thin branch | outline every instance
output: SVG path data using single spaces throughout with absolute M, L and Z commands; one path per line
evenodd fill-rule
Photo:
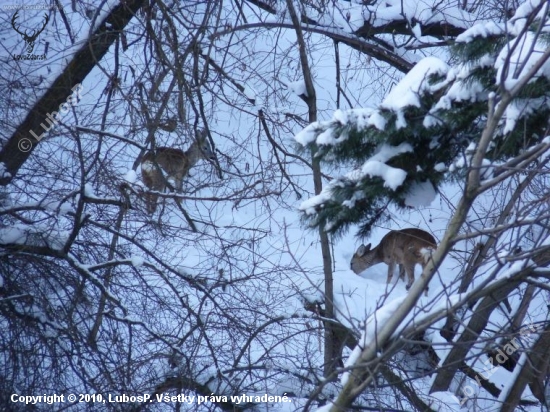
M 415 65 L 391 51 L 370 43 L 366 40 L 338 29 L 325 28 L 321 28 L 313 26 L 300 25 L 301 30 L 313 33 L 321 34 L 346 45 L 360 52 L 368 55 L 374 58 L 387 63 L 404 73 L 407 72 Z M 250 30 L 260 28 L 266 29 L 275 28 L 294 28 L 293 24 L 281 22 L 264 22 L 260 23 L 252 23 L 236 26 L 229 29 L 216 32 L 211 35 L 211 40 L 240 30 Z

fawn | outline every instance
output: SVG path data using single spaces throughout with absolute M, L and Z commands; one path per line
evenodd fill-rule
M 207 138 L 207 132 L 203 130 L 197 134 L 197 138 L 185 152 L 179 149 L 167 147 L 158 147 L 153 150 L 146 152 L 141 161 L 141 170 L 143 182 L 150 191 L 164 192 L 168 188 L 172 191 L 181 191 L 183 180 L 188 174 L 190 169 L 202 158 L 206 159 L 215 160 L 216 157 Z M 149 214 L 153 214 L 156 210 L 158 199 L 158 194 L 149 192 L 145 194 L 146 209 Z
M 391 231 L 386 234 L 375 248 L 371 249 L 371 244 L 360 246 L 352 258 L 350 264 L 351 269 L 357 274 L 374 265 L 383 262 L 388 264 L 388 274 L 387 283 L 390 283 L 393 275 L 396 264 L 399 264 L 399 276 L 403 280 L 406 271 L 408 278 L 406 288 L 408 291 L 414 281 L 414 269 L 416 264 L 421 264 L 423 269 L 429 260 L 432 252 L 437 246 L 434 238 L 429 232 L 414 228 L 401 229 L 403 230 Z M 426 288 L 425 294 L 427 295 L 428 289 Z

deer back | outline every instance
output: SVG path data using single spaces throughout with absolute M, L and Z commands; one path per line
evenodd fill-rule
M 181 190 L 183 178 L 188 175 L 190 169 L 202 158 L 215 159 L 215 155 L 207 138 L 207 133 L 203 130 L 198 133 L 196 138 L 185 152 L 179 149 L 167 147 L 159 147 L 154 150 L 146 152 L 141 161 L 141 166 L 144 184 L 149 188 L 153 190 L 164 190 L 166 186 L 166 181 L 159 168 L 166 174 L 166 178 L 173 178 L 177 190 Z
M 142 178 L 145 185 L 152 190 L 163 191 L 166 187 L 166 179 L 173 178 L 176 190 L 180 189 L 184 175 L 189 171 L 189 160 L 187 155 L 182 150 L 168 147 L 159 147 L 152 151 L 147 152 L 143 157 L 141 163 Z M 164 171 L 166 178 L 162 173 Z
M 371 249 L 370 243 L 366 246 L 362 245 L 358 248 L 351 260 L 351 269 L 357 274 L 374 265 L 383 262 L 388 264 L 393 263 L 409 266 L 418 263 L 424 265 L 426 261 L 424 250 L 436 248 L 436 242 L 431 234 L 420 229 L 410 228 L 401 230 L 388 232 L 382 239 L 377 247 Z

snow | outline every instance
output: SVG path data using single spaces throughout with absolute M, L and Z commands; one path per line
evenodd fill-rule
M 312 123 L 303 129 L 294 136 L 294 140 L 303 146 L 306 146 L 311 143 L 315 141 L 319 132 L 319 123 Z
M 441 2 L 426 0 L 404 2 L 401 0 L 388 0 L 383 2 L 377 2 L 372 6 L 367 6 L 364 13 L 364 18 L 375 27 L 385 26 L 395 21 L 401 21 L 405 20 L 409 22 L 416 20 L 424 24 L 435 23 L 447 23 L 458 27 L 467 28 L 476 18 L 460 8 L 454 7 L 441 7 Z
M 323 188 L 323 191 L 318 195 L 310 198 L 306 200 L 301 203 L 298 209 L 306 213 L 311 215 L 316 213 L 315 208 L 331 199 L 331 194 L 329 190 Z
M 384 186 L 394 190 L 401 186 L 405 179 L 407 174 L 404 170 L 388 166 L 380 161 L 372 160 L 373 161 L 368 161 L 362 166 L 361 171 L 363 176 L 377 177 L 381 177 L 384 181 Z
M 26 232 L 18 227 L 13 227 L 11 228 L 5 228 L 0 231 L 0 241 L 4 244 L 25 244 Z
M 471 77 L 472 72 L 478 68 L 483 67 L 492 67 L 495 62 L 495 58 L 489 55 L 481 56 L 477 61 L 455 66 L 449 69 L 447 73 L 446 78 L 440 85 L 431 87 L 433 91 L 440 87 L 450 86 L 443 96 L 439 100 L 430 110 L 423 122 L 424 127 L 428 128 L 434 126 L 440 125 L 441 121 L 437 114 L 439 110 L 446 110 L 452 108 L 454 102 L 468 102 L 485 101 L 487 98 L 487 92 L 482 84 L 477 80 Z M 472 35 L 477 33 L 475 30 Z
M 87 197 L 92 198 L 96 198 L 96 196 L 93 188 L 91 184 L 87 183 L 86 183 L 84 187 L 84 195 Z
M 443 391 L 439 392 L 433 392 L 428 396 L 430 397 L 422 396 L 427 404 L 432 407 L 434 411 L 443 412 L 457 412 L 461 410 L 460 400 L 451 392 L 447 391 Z
M 514 15 L 510 20 L 508 25 L 511 32 L 515 34 L 519 33 L 524 30 L 525 24 L 529 22 L 527 18 L 535 9 L 545 2 L 545 0 L 528 0 L 521 3 L 517 8 Z M 546 4 L 546 7 L 542 7 L 536 17 L 539 19 L 542 17 L 546 16 L 548 9 L 548 4 Z
M 392 167 L 384 164 L 389 160 L 395 156 L 404 153 L 414 151 L 411 145 L 407 143 L 403 143 L 398 146 L 392 146 L 387 144 L 383 144 L 378 147 L 373 156 L 367 160 L 359 170 L 355 170 L 347 174 L 345 177 L 353 181 L 357 181 L 362 180 L 365 176 L 376 177 L 381 177 L 384 181 L 384 186 L 396 190 L 404 181 L 407 175 L 407 174 L 404 170 Z
M 346 111 L 344 111 L 339 109 L 335 111 L 333 115 L 333 120 L 340 123 L 341 125 L 345 125 L 348 123 L 349 119 L 349 117 Z
M 458 43 L 467 43 L 471 42 L 474 38 L 479 37 L 486 38 L 490 36 L 499 36 L 505 32 L 505 27 L 501 24 L 497 23 L 493 21 L 488 21 L 477 24 L 457 36 L 455 41 Z
M 7 178 L 11 176 L 11 175 L 7 170 L 7 168 L 5 164 L 6 163 L 0 162 L 0 177 Z
M 131 184 L 135 184 L 138 180 L 137 174 L 135 170 L 131 169 L 130 169 L 126 171 L 126 172 L 123 176 L 123 180 Z
M 316 143 L 322 145 L 335 144 L 337 141 L 335 134 L 332 128 L 329 128 L 323 132 L 318 135 L 316 139 Z M 348 136 L 344 135 L 344 138 L 339 140 L 342 140 Z
M 415 24 L 417 25 L 411 26 L 411 30 L 416 39 L 419 40 L 422 38 L 421 25 L 419 24 Z
M 373 126 L 379 130 L 384 130 L 386 126 L 387 121 L 381 114 L 379 109 L 367 108 L 357 108 L 355 109 L 351 109 L 346 112 L 348 120 L 348 123 L 352 123 L 360 130 Z
M 451 102 L 456 102 L 467 101 L 474 102 L 478 100 L 478 96 L 483 92 L 483 87 L 480 82 L 469 79 L 465 81 L 460 80 L 470 75 L 470 71 L 463 71 L 456 76 L 457 80 L 453 83 L 445 95 L 441 100 L 441 107 L 439 104 L 435 106 L 436 109 L 440 107 L 443 108 L 451 108 Z
M 45 207 L 46 209 L 51 211 L 58 212 L 60 216 L 63 216 L 75 212 L 74 208 L 68 203 L 67 202 L 63 203 L 58 203 L 60 202 L 52 201 L 54 202 L 48 203 Z
M 306 96 L 307 98 L 307 91 L 305 83 L 303 79 L 302 80 L 291 82 L 287 82 L 287 89 L 298 96 Z
M 355 207 L 356 201 L 359 200 L 364 199 L 365 197 L 364 193 L 357 191 L 355 192 L 354 192 L 351 198 L 342 202 L 342 205 L 348 207 L 348 208 L 352 208 Z
M 373 112 L 368 118 L 367 124 L 373 126 L 379 130 L 384 130 L 386 126 L 386 119 L 377 111 Z
M 499 273 L 497 279 L 507 278 L 511 278 L 516 274 L 520 272 L 529 266 L 533 267 L 537 266 L 531 261 L 526 259 L 524 260 L 519 260 L 512 263 L 507 267 Z
M 132 265 L 137 268 L 143 265 L 145 260 L 144 259 L 142 256 L 135 256 L 135 255 L 130 258 L 130 260 Z
M 504 402 L 517 378 L 521 372 L 526 362 L 529 361 L 527 356 L 528 352 L 528 348 L 525 348 L 525 351 L 521 355 L 514 370 L 510 375 L 506 385 L 501 391 L 498 398 L 498 402 Z
M 525 75 L 538 63 L 541 57 L 547 50 L 547 46 L 544 42 L 537 39 L 537 34 L 529 31 L 512 40 L 508 44 L 503 47 L 496 60 L 495 65 L 497 71 L 495 79 L 497 84 L 501 84 L 508 90 L 512 90 Z M 543 76 L 550 79 L 550 61 L 547 60 L 537 71 L 535 75 L 528 82 L 534 82 L 538 77 Z
M 316 142 L 319 145 L 332 145 L 337 144 L 347 139 L 348 135 L 345 126 L 352 124 L 359 130 L 372 126 L 380 130 L 384 129 L 386 125 L 386 120 L 380 113 L 379 109 L 361 108 L 356 109 L 345 110 L 336 110 L 333 114 L 331 120 L 315 122 L 307 126 L 295 135 L 294 139 L 303 146 Z
M 388 144 L 384 143 L 378 147 L 375 153 L 369 160 L 370 161 L 386 162 L 396 156 L 403 153 L 409 152 L 413 152 L 413 148 L 410 144 L 406 143 L 402 143 L 397 146 L 392 146 Z
M 373 314 L 368 317 L 365 323 L 364 329 L 358 343 L 346 361 L 344 367 L 351 367 L 359 360 L 364 349 L 372 345 L 377 344 L 377 338 L 379 331 L 395 313 L 400 307 L 407 295 L 405 291 L 405 293 L 385 302 L 384 305 L 375 310 Z M 455 305 L 463 299 L 465 295 L 452 295 L 445 298 L 434 301 L 423 296 L 417 304 L 418 310 L 413 310 L 408 313 L 405 319 L 393 335 L 393 339 L 398 338 L 404 329 L 412 325 L 421 323 L 426 319 L 431 319 L 435 314 L 443 318 L 448 308 Z M 344 386 L 349 378 L 349 372 L 346 372 L 342 375 L 341 382 Z M 425 306 L 423 302 L 428 302 Z
M 56 200 L 46 199 L 40 202 L 33 202 L 5 205 L 10 207 L 3 208 L 5 209 L 0 208 L 0 211 L 4 210 L 17 209 L 25 209 L 30 210 L 34 209 L 39 210 L 44 210 L 54 212 L 60 216 L 64 216 L 70 213 L 74 213 L 74 208 L 67 202 L 60 203 L 60 202 Z
M 428 77 L 432 75 L 445 76 L 450 68 L 445 62 L 435 57 L 426 57 L 418 62 L 392 90 L 382 102 L 381 107 L 395 111 L 398 117 L 396 124 L 396 128 L 404 128 L 406 125 L 402 110 L 408 106 L 420 107 L 420 95 L 433 87 L 428 84 Z
M 413 207 L 429 206 L 433 201 L 436 197 L 437 193 L 432 183 L 428 181 L 423 182 L 414 182 L 406 196 L 404 201 L 405 205 Z
M 68 239 L 69 233 L 65 231 L 56 230 L 42 224 L 35 223 L 34 225 L 16 224 L 10 227 L 0 228 L 0 244 L 11 244 L 35 246 L 41 247 L 45 246 L 54 249 L 61 250 Z
M 378 329 L 390 319 L 398 308 L 399 308 L 406 296 L 402 296 L 387 303 L 373 314 L 367 318 L 360 340 L 344 364 L 344 368 L 352 367 L 359 360 L 364 349 L 370 345 L 376 344 L 376 337 L 378 334 Z M 341 378 L 341 384 L 345 385 L 349 378 L 350 372 L 344 372 Z

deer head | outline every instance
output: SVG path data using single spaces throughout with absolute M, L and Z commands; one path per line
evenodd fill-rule
M 207 137 L 208 137 L 207 131 L 204 129 L 202 129 L 197 132 L 196 143 L 193 143 L 192 147 L 196 147 L 200 152 L 202 154 L 196 156 L 197 158 L 202 157 L 211 160 L 215 161 L 217 159 L 214 151 L 213 150 Z
M 23 34 L 16 26 L 16 18 L 17 20 L 19 10 L 17 10 L 13 16 L 11 22 L 12 22 L 12 26 L 16 32 L 20 34 L 27 45 L 27 53 L 32 53 L 34 46 L 35 41 L 38 36 L 44 29 L 49 21 L 49 17 L 46 12 L 44 16 L 45 20 L 43 26 L 39 29 L 33 30 L 32 34 L 28 35 L 26 30 Z

